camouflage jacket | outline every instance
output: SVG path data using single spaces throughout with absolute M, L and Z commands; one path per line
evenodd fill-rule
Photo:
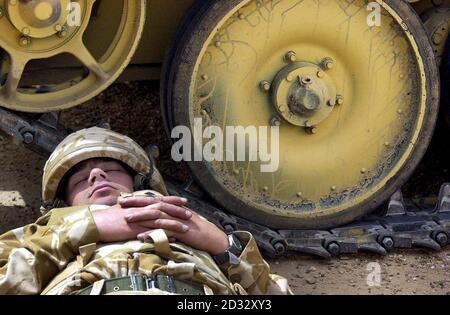
M 107 244 L 98 242 L 98 232 L 91 213 L 95 206 L 54 209 L 35 223 L 11 231 L 0 236 L 0 294 L 72 294 L 100 280 L 124 277 L 136 272 L 150 276 L 157 274 L 170 275 L 177 279 L 202 284 L 208 294 L 292 294 L 285 278 L 270 273 L 269 266 L 262 258 L 252 235 L 247 232 L 234 232 L 245 247 L 239 259 L 239 264 L 231 266 L 225 273 L 221 271 L 210 255 L 180 243 L 168 243 L 148 242 L 144 243 L 137 240 L 125 242 Z

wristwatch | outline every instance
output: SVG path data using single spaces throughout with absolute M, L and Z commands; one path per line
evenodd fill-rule
M 227 270 L 229 266 L 233 265 L 237 265 L 239 262 L 239 257 L 243 251 L 242 246 L 242 245 L 237 237 L 233 234 L 229 234 L 228 236 L 230 247 L 224 252 L 218 255 L 214 255 L 213 258 L 218 265 L 222 270 Z

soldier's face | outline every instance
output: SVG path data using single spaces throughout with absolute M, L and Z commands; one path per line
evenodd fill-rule
M 111 206 L 116 204 L 119 196 L 121 192 L 132 192 L 133 188 L 133 179 L 131 175 L 119 162 L 113 160 L 97 159 L 90 159 L 75 166 L 71 173 L 67 183 L 66 192 L 66 201 L 70 206 L 85 205 L 90 205 L 94 204 Z

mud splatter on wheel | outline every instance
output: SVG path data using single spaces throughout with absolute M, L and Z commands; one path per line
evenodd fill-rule
M 381 26 L 368 26 L 367 1 L 322 1 L 266 0 L 200 1 L 186 17 L 167 56 L 162 91 L 162 100 L 168 128 L 184 124 L 193 130 L 194 118 L 202 118 L 204 128 L 210 125 L 227 126 L 259 126 L 280 125 L 280 167 L 275 173 L 260 173 L 260 162 L 188 162 L 193 175 L 208 193 L 226 209 L 252 221 L 276 228 L 324 228 L 344 224 L 374 210 L 407 180 L 425 152 L 434 129 L 439 103 L 439 77 L 430 42 L 417 14 L 403 1 L 390 0 L 381 2 Z

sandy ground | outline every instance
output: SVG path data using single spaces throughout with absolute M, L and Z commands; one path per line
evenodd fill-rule
M 438 253 L 417 250 L 405 251 L 396 251 L 384 257 L 365 254 L 345 256 L 330 261 L 326 261 L 312 257 L 299 255 L 269 261 L 274 273 L 286 276 L 295 294 L 450 294 L 450 246 Z M 78 108 L 63 112 L 63 119 L 68 125 L 75 129 L 91 125 L 95 121 L 109 122 L 116 130 L 124 132 L 137 139 L 143 145 L 157 143 L 161 149 L 160 167 L 164 172 L 183 178 L 187 176 L 183 166 L 172 163 L 168 158 L 169 146 L 160 121 L 157 87 L 154 83 L 116 84 L 97 98 Z M 40 195 L 40 183 L 45 159 L 0 137 L 0 233 L 19 226 L 32 222 L 39 217 Z M 134 112 L 128 109 L 135 108 Z

